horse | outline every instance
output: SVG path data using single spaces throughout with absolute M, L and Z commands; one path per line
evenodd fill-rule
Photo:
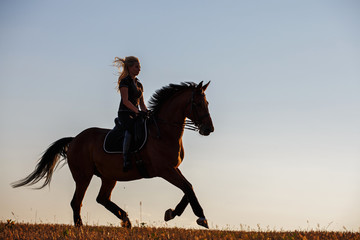
M 178 168 L 184 158 L 184 149 L 182 141 L 183 133 L 189 118 L 194 123 L 192 127 L 197 129 L 201 135 L 207 136 L 215 130 L 209 111 L 205 92 L 210 82 L 203 86 L 203 82 L 196 84 L 192 82 L 184 82 L 179 84 L 170 84 L 156 91 L 150 99 L 149 104 L 149 109 L 152 113 L 154 121 L 149 121 L 148 128 L 148 138 L 146 143 L 138 154 L 144 162 L 149 178 L 160 177 L 180 189 L 185 194 L 174 209 L 169 209 L 165 212 L 164 220 L 168 221 L 182 214 L 189 203 L 197 218 L 197 224 L 208 229 L 208 223 L 201 206 L 190 183 Z M 111 193 L 118 181 L 131 181 L 143 178 L 142 174 L 135 167 L 124 173 L 122 169 L 123 163 L 122 154 L 111 154 L 104 152 L 103 143 L 109 129 L 93 128 L 88 128 L 75 137 L 65 137 L 56 141 L 47 149 L 39 160 L 33 172 L 25 178 L 12 184 L 12 187 L 29 186 L 35 184 L 44 178 L 44 183 L 38 189 L 50 184 L 54 171 L 61 161 L 66 161 L 76 184 L 75 192 L 70 204 L 73 211 L 74 225 L 79 227 L 83 225 L 80 212 L 84 195 L 94 174 L 101 179 L 101 186 L 96 201 L 103 206 L 121 220 L 121 227 L 131 228 L 131 223 L 127 213 L 113 202 L 111 200 Z

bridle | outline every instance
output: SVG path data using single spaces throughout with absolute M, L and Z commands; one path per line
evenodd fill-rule
M 193 116 L 193 121 L 189 120 L 198 128 L 200 125 L 201 127 L 201 123 L 203 119 L 210 116 L 209 112 L 206 113 L 200 116 L 199 117 L 197 109 L 197 105 L 194 101 L 195 90 L 192 91 L 192 96 L 190 102 L 190 112 Z M 202 92 L 202 96 L 206 96 L 203 94 Z
M 210 116 L 210 114 L 206 113 L 200 116 L 199 117 L 197 109 L 199 105 L 195 103 L 194 98 L 196 89 L 193 89 L 192 92 L 191 98 L 189 103 L 190 105 L 190 113 L 193 117 L 193 120 L 187 119 L 186 119 L 184 123 L 180 123 L 170 122 L 160 119 L 156 120 L 155 116 L 151 116 L 154 122 L 157 129 L 158 134 L 158 138 L 160 137 L 160 133 L 157 121 L 163 123 L 176 127 L 180 127 L 184 129 L 195 131 L 199 131 L 199 129 L 201 125 L 201 121 L 205 118 Z

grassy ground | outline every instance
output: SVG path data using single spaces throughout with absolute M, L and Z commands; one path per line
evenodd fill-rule
M 118 227 L 98 226 L 85 226 L 81 228 L 76 228 L 70 225 L 48 224 L 35 224 L 17 223 L 10 221 L 0 223 L 0 239 L 87 239 L 91 240 L 106 239 L 130 239 L 134 240 L 139 239 L 197 239 L 242 239 L 246 240 L 251 239 L 257 240 L 268 239 L 284 239 L 288 240 L 297 239 L 308 240 L 313 239 L 360 240 L 360 234 L 353 232 L 338 232 L 316 231 L 310 231 L 306 232 L 302 231 L 287 232 L 275 231 L 232 231 L 210 230 L 201 230 L 174 228 L 161 228 L 139 227 L 135 227 L 130 230 Z

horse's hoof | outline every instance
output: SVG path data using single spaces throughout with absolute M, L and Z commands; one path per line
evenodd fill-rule
M 173 210 L 172 209 L 168 209 L 165 213 L 164 220 L 167 221 L 171 220 L 175 217 L 173 213 Z
M 83 225 L 82 221 L 83 220 L 79 219 L 75 222 L 75 227 L 82 227 Z
M 209 229 L 207 220 L 204 218 L 198 218 L 200 219 L 196 219 L 198 220 L 196 221 L 198 225 L 199 225 L 208 229 Z
M 124 229 L 125 228 L 131 229 L 131 223 L 128 217 L 127 217 L 123 219 L 121 223 L 121 225 Z

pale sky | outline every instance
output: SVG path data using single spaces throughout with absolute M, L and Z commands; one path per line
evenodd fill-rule
M 115 90 L 117 78 L 112 62 L 114 58 L 132 55 L 139 57 L 142 68 L 139 78 L 144 86 L 146 103 L 156 90 L 170 83 L 212 81 L 206 95 L 216 131 L 206 138 L 188 130 L 184 135 L 185 159 L 180 169 L 192 184 L 212 228 L 254 228 L 301 230 L 319 229 L 360 231 L 360 219 L 360 3 L 356 1 L 279 1 L 46 1 L 21 1 L 1 0 L 0 5 L 0 153 L 0 220 L 12 219 L 21 222 L 43 222 L 73 224 L 70 203 L 74 190 L 74 182 L 67 165 L 55 172 L 50 189 L 34 190 L 27 188 L 11 189 L 10 183 L 26 176 L 33 170 L 42 152 L 53 142 L 63 137 L 76 135 L 88 127 L 112 128 L 120 99 L 119 93 Z M 189 206 L 182 216 L 165 224 L 162 217 L 166 209 L 175 207 L 182 197 L 182 192 L 160 178 L 130 182 L 119 182 L 113 192 L 112 200 L 127 211 L 134 225 L 140 220 L 140 200 L 142 204 L 142 221 L 152 226 L 171 226 L 197 228 L 196 217 Z M 94 177 L 85 196 L 82 211 L 83 221 L 88 224 L 119 225 L 119 220 L 95 201 L 100 185 L 100 178 Z

